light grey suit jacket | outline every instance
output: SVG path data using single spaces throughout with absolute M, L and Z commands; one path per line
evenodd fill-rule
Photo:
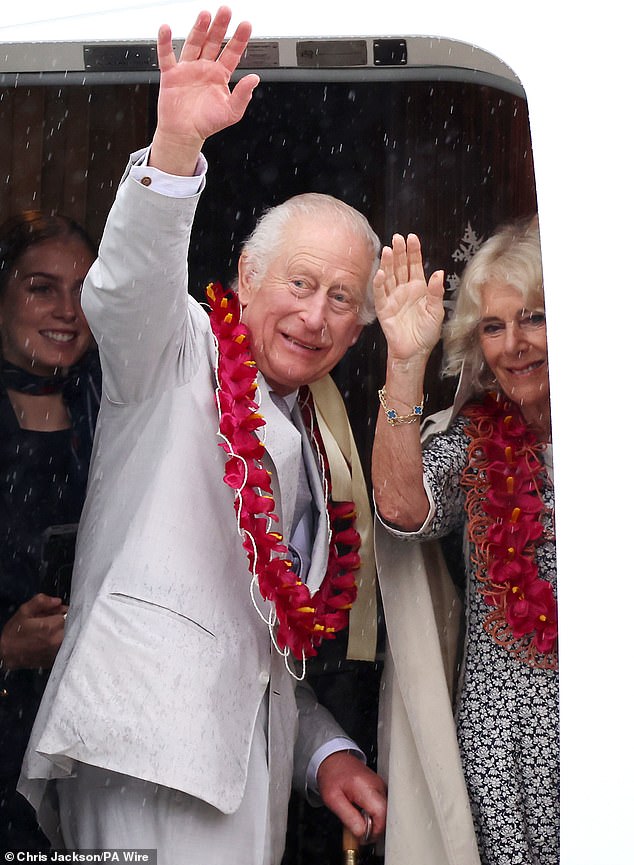
M 274 847 L 281 857 L 298 719 L 300 732 L 295 774 L 300 779 L 315 748 L 343 732 L 307 689 L 297 688 L 278 653 L 271 650 L 269 631 L 250 600 L 250 572 L 237 530 L 232 492 L 223 482 L 225 454 L 220 447 L 213 387 L 213 341 L 207 314 L 188 294 L 186 264 L 190 230 L 198 197 L 179 199 L 162 196 L 125 175 L 104 232 L 99 258 L 86 280 L 82 303 L 100 349 L 103 371 L 103 399 L 93 453 L 88 494 L 79 536 L 71 606 L 65 638 L 43 699 L 24 764 L 20 789 L 38 808 L 46 780 L 71 773 L 77 760 L 182 790 L 230 814 L 242 800 L 252 736 L 260 702 L 269 688 L 269 811 L 274 817 Z M 300 434 L 271 402 L 266 387 L 262 387 L 262 413 L 266 419 L 266 467 L 271 471 L 281 529 L 286 536 L 292 518 L 301 450 Z M 329 550 L 323 500 L 308 585 L 316 589 L 324 575 Z

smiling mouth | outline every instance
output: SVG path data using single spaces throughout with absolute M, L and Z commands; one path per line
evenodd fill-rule
M 543 367 L 544 361 L 538 361 L 524 367 L 515 369 L 511 368 L 508 369 L 508 372 L 512 375 L 520 377 L 529 375 Z
M 54 341 L 58 343 L 68 343 L 72 341 L 77 337 L 75 333 L 62 332 L 45 330 L 41 332 L 43 336 Z
M 285 335 L 286 340 L 292 345 L 296 346 L 302 349 L 317 352 L 321 350 L 322 347 L 304 343 L 288 335 Z

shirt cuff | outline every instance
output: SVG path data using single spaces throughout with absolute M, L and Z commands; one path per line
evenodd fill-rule
M 171 175 L 147 164 L 150 148 L 147 148 L 138 162 L 131 167 L 130 172 L 131 177 L 136 181 L 147 187 L 151 187 L 153 191 L 163 195 L 175 198 L 185 198 L 197 195 L 204 185 L 204 180 L 208 165 L 205 157 L 201 154 L 199 155 L 194 175 L 190 177 Z
M 366 757 L 354 741 L 346 737 L 337 737 L 327 742 L 318 748 L 312 756 L 307 768 L 306 775 L 306 789 L 308 801 L 314 805 L 322 804 L 320 799 L 319 788 L 317 780 L 317 775 L 320 765 L 327 757 L 336 752 L 345 751 L 360 759 L 364 764 L 367 763 Z

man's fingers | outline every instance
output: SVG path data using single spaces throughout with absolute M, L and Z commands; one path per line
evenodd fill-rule
M 375 841 L 384 834 L 386 825 L 386 807 L 385 790 L 381 791 L 375 791 L 364 803 L 364 810 L 371 819 L 370 832 L 370 841 Z
M 210 28 L 211 16 L 209 12 L 203 11 L 198 15 L 194 24 L 186 38 L 181 51 L 180 57 L 180 61 L 185 62 L 189 62 L 194 61 L 200 58 L 201 52 L 210 32 Z M 228 19 L 224 26 L 225 31 L 228 24 Z M 213 23 L 215 24 L 219 13 Z
M 234 72 L 238 65 L 242 56 L 246 49 L 251 35 L 251 23 L 244 21 L 239 23 L 234 33 L 231 38 L 223 48 L 218 60 L 231 75 Z
M 220 59 L 219 58 L 230 22 L 231 18 L 231 10 L 227 7 L 220 7 L 217 12 L 207 32 L 199 54 L 201 59 L 212 60 Z M 240 24 L 236 30 L 240 30 Z
M 337 811 L 339 817 L 352 833 L 364 844 L 372 843 L 378 840 L 383 834 L 385 830 L 385 799 L 377 794 L 377 801 L 371 801 L 366 797 L 361 810 L 361 804 L 355 805 L 343 796 Z
M 259 83 L 260 79 L 256 74 L 250 74 L 240 79 L 236 84 L 231 94 L 231 102 L 234 115 L 238 119 L 242 117 L 252 97 L 253 92 Z
M 227 6 L 221 6 L 212 20 L 209 12 L 204 11 L 199 14 L 182 47 L 179 60 L 177 61 L 173 48 L 171 27 L 163 24 L 159 30 L 157 41 L 157 54 L 160 71 L 164 72 L 176 66 L 177 62 L 193 62 L 199 60 L 217 61 L 224 67 L 229 76 L 235 71 L 246 48 L 251 34 L 251 26 L 249 22 L 241 22 L 237 27 L 234 34 L 222 48 L 231 18 L 231 11 Z
M 345 795 L 341 795 L 328 804 L 328 806 L 357 839 L 361 840 L 364 838 L 366 827 L 366 822 L 362 813 L 347 799 Z
M 176 65 L 176 59 L 173 48 L 171 28 L 167 25 L 163 25 L 159 28 L 157 40 L 157 58 L 160 71 L 164 72 Z

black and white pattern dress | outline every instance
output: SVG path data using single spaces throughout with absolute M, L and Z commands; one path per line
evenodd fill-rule
M 462 669 L 455 709 L 458 740 L 483 865 L 559 865 L 559 706 L 557 670 L 538 668 L 514 657 L 505 647 L 496 643 L 484 627 L 484 620 L 490 611 L 475 576 L 471 547 L 467 567 L 465 591 L 466 632 Z M 425 484 L 435 510 L 420 537 L 441 538 L 466 526 L 465 492 L 460 483 L 467 461 L 467 419 L 460 415 L 446 432 L 431 437 L 424 445 Z M 556 555 L 553 524 L 554 498 L 552 483 L 546 483 L 542 492 L 545 508 L 543 517 L 544 535 L 537 546 L 535 559 L 541 579 L 549 580 L 556 592 Z

